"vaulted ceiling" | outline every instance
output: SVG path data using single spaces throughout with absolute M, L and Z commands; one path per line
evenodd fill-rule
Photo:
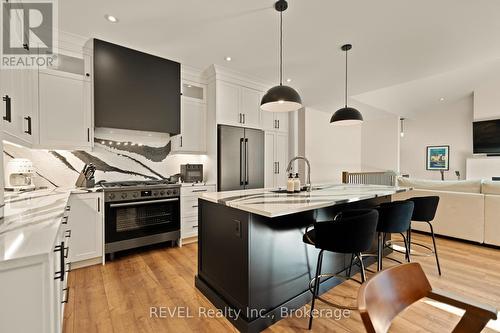
M 289 0 L 289 8 L 284 15 L 285 77 L 294 79 L 290 84 L 300 92 L 306 105 L 329 112 L 336 110 L 342 104 L 344 71 L 344 56 L 339 48 L 348 41 L 354 46 L 350 54 L 350 95 L 355 96 L 442 74 L 493 62 L 500 57 L 500 1 L 496 0 L 342 0 Z M 277 82 L 278 16 L 273 7 L 274 2 L 269 0 L 150 0 L 140 1 L 118 0 L 59 0 L 60 29 L 87 37 L 96 37 L 155 54 L 202 69 L 213 63 L 222 65 L 257 76 L 271 83 Z M 394 108 L 379 101 L 393 96 L 388 93 L 359 99 L 368 105 L 374 100 L 378 101 L 374 105 L 381 108 Z M 113 25 L 104 19 L 104 14 L 111 14 L 119 18 L 119 23 Z M 437 86 L 431 90 L 438 96 L 447 92 L 435 91 L 443 87 Z M 459 82 L 450 79 L 448 84 L 461 86 Z M 230 55 L 233 60 L 229 63 L 223 59 Z

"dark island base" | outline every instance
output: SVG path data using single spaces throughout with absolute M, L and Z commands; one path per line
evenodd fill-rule
M 330 219 L 341 210 L 374 207 L 383 202 L 390 201 L 390 196 L 387 196 L 273 218 L 267 218 L 203 200 L 199 201 L 199 223 L 198 274 L 195 278 L 195 286 L 213 303 L 240 332 L 259 332 L 283 318 L 283 311 L 289 312 L 302 307 L 312 300 L 312 296 L 308 289 L 308 283 L 315 273 L 318 250 L 301 242 L 304 229 L 314 221 L 322 221 Z M 325 253 L 323 264 L 323 273 L 344 273 L 350 262 L 350 254 L 341 254 Z M 331 278 L 321 282 L 320 293 L 324 293 L 343 282 L 341 279 Z M 375 262 L 375 258 L 369 257 L 364 261 L 370 265 Z M 360 271 L 357 266 L 352 269 L 352 276 Z M 376 253 L 376 237 L 371 252 Z M 304 317 L 304 328 L 307 328 L 308 317 Z

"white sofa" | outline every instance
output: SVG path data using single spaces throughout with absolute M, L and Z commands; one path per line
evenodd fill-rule
M 476 242 L 500 246 L 500 182 L 474 180 L 468 181 L 437 181 L 406 178 L 398 178 L 398 186 L 413 187 L 413 191 L 398 194 L 393 199 L 398 200 L 403 200 L 411 197 L 437 195 L 440 199 L 437 213 L 433 223 L 435 233 L 438 234 Z M 412 224 L 412 229 L 429 232 L 428 225 L 416 222 Z

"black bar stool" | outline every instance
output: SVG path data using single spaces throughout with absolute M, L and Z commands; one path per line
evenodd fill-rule
M 430 251 L 431 255 L 434 254 L 436 261 L 439 275 L 441 275 L 441 270 L 438 255 L 436 244 L 435 236 L 432 223 L 435 217 L 439 202 L 439 196 L 427 196 L 425 197 L 414 197 L 407 200 L 414 203 L 414 210 L 413 212 L 412 221 L 417 222 L 424 222 L 429 225 L 433 243 L 433 249 L 426 245 L 418 242 L 413 242 L 414 245 L 424 248 Z M 410 250 L 412 245 L 411 236 L 411 227 L 408 232 L 408 239 Z
M 364 267 L 362 260 L 362 252 L 369 250 L 374 239 L 378 218 L 378 211 L 371 209 L 362 209 L 360 210 L 351 210 L 340 213 L 331 221 L 313 223 L 314 229 L 307 228 L 303 237 L 305 243 L 313 245 L 320 250 L 317 263 L 315 277 L 309 282 L 309 289 L 313 295 L 311 306 L 311 315 L 309 321 L 309 329 L 312 329 L 313 313 L 316 298 L 318 297 L 321 278 L 332 277 L 340 278 L 345 280 L 352 278 L 335 274 L 321 274 L 321 269 L 324 250 L 337 253 L 352 254 L 360 261 L 362 281 L 353 280 L 359 283 L 365 282 L 366 277 Z M 354 309 L 357 307 L 349 307 L 343 306 L 321 299 L 325 303 L 338 308 Z
M 409 201 L 394 201 L 396 202 L 385 203 L 381 204 L 377 209 L 379 216 L 377 227 L 378 236 L 377 257 L 377 270 L 382 271 L 383 252 L 386 247 L 390 247 L 392 249 L 393 242 L 391 240 L 386 242 L 385 239 L 386 234 L 399 233 L 403 238 L 405 249 L 405 257 L 408 262 L 410 262 L 410 247 L 405 235 L 410 228 L 411 220 L 414 208 L 413 202 Z M 399 260 L 389 257 L 386 258 L 401 263 Z

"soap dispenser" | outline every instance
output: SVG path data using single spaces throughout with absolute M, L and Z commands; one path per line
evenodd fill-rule
M 294 192 L 300 192 L 301 190 L 301 185 L 299 175 L 297 172 L 294 179 L 293 178 L 294 188 Z
M 287 182 L 287 192 L 289 193 L 293 193 L 294 191 L 294 180 L 293 175 L 294 174 L 290 173 Z

